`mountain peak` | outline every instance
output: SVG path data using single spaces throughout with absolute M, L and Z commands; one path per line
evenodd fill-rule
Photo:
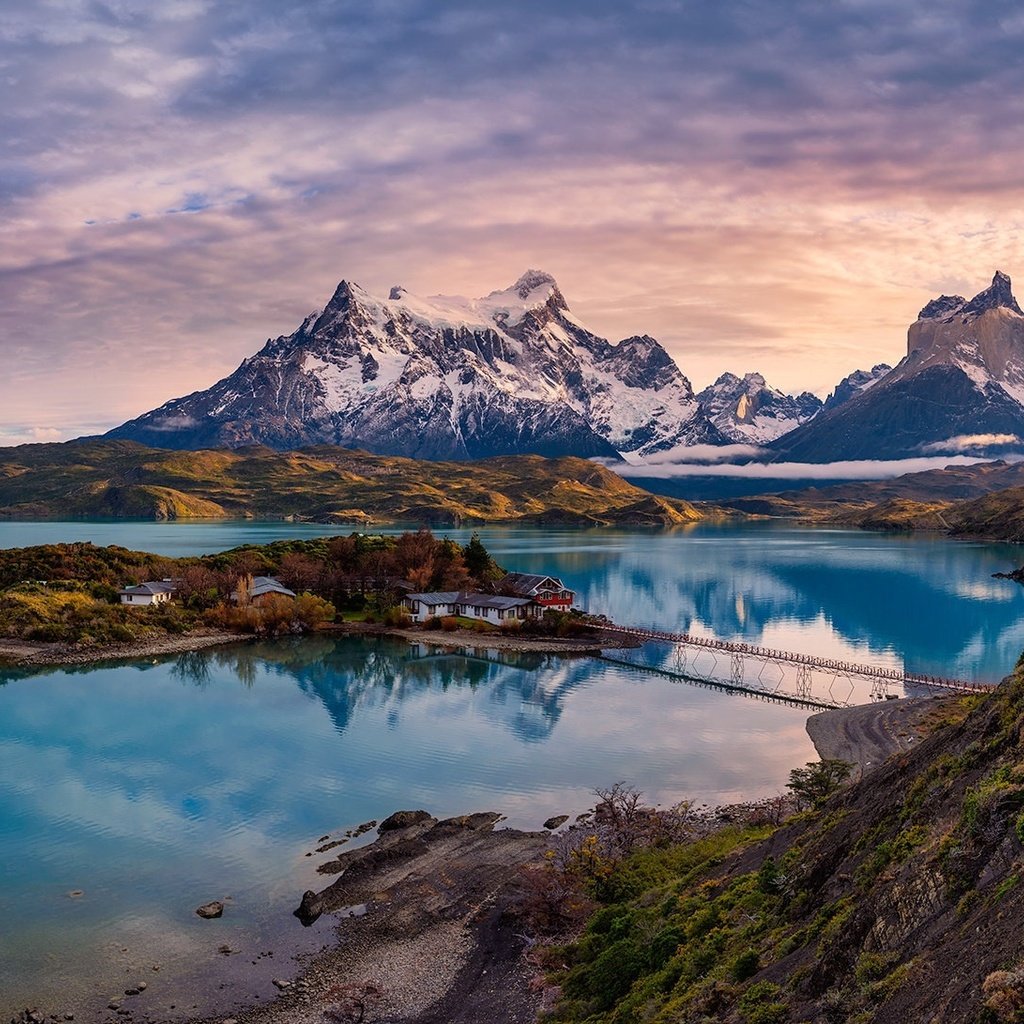
M 942 295 L 926 304 L 918 315 L 918 320 L 948 320 L 958 315 L 975 317 L 989 310 L 1001 308 L 1005 308 L 1024 316 L 1013 295 L 1011 278 L 1001 271 L 996 271 L 990 287 L 980 292 L 969 301 L 961 295 Z
M 1008 275 L 1000 271 L 996 271 L 991 286 L 978 294 L 964 307 L 964 314 L 979 314 L 991 309 L 1002 308 L 1007 308 L 1020 315 L 1024 315 L 1012 293 L 1012 282 Z
M 558 290 L 557 283 L 552 275 L 544 271 L 531 269 L 524 272 L 509 290 L 517 293 L 521 299 L 527 299 L 532 292 L 542 287 L 549 287 Z

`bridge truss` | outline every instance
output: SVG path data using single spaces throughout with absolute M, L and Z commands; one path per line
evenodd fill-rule
M 902 670 L 763 647 L 746 643 L 635 627 L 605 626 L 605 631 L 631 636 L 641 640 L 671 645 L 675 652 L 675 670 L 680 677 L 727 686 L 734 690 L 824 707 L 842 707 L 855 703 L 856 683 L 868 682 L 871 700 L 881 700 L 899 696 L 892 689 L 909 686 L 954 693 L 987 693 L 995 687 L 972 681 L 907 672 Z

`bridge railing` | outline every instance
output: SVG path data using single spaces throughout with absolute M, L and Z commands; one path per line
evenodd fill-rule
M 983 693 L 993 690 L 994 686 L 973 681 L 941 677 L 805 654 L 768 648 L 737 641 L 726 641 L 710 638 L 637 627 L 605 625 L 602 630 L 633 636 L 645 640 L 700 648 L 807 667 L 838 674 L 924 686 L 960 692 Z

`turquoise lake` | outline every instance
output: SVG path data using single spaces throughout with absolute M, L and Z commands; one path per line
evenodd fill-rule
M 455 654 L 389 640 L 317 637 L 273 644 L 246 644 L 172 657 L 53 671 L 0 668 L 0 1017 L 33 1002 L 92 1021 L 94 1007 L 141 978 L 149 987 L 133 1006 L 156 1019 L 221 1010 L 273 994 L 270 976 L 290 976 L 286 955 L 327 942 L 329 923 L 307 932 L 290 916 L 304 889 L 326 884 L 315 872 L 317 841 L 405 806 L 446 814 L 495 808 L 517 826 L 536 828 L 548 815 L 585 810 L 595 787 L 626 778 L 658 803 L 690 798 L 711 803 L 778 793 L 791 768 L 815 756 L 803 727 L 808 711 L 687 685 L 638 665 L 481 651 Z M 998 681 L 1024 649 L 1024 588 L 990 576 L 1024 562 L 1024 547 L 754 524 L 671 531 L 480 529 L 484 543 L 506 567 L 562 575 L 588 610 L 630 622 L 937 674 Z M 0 523 L 0 547 L 85 539 L 181 556 L 331 530 L 282 523 Z M 200 902 L 230 896 L 224 919 L 204 923 L 193 912 Z M 655 647 L 633 658 L 668 665 L 668 653 Z M 196 976 L 211 981 L 205 998 L 188 997 Z

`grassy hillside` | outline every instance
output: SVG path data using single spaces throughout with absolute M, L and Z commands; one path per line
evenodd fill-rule
M 953 534 L 958 535 L 1004 539 L 1017 542 L 1024 541 L 1024 487 L 1016 487 L 1003 490 L 969 501 L 959 503 L 946 513 Z
M 563 996 L 553 1020 L 605 1024 L 647 1021 L 667 1024 L 821 1022 L 828 1024 L 891 1024 L 898 1021 L 941 1021 L 945 1024 L 991 1024 L 1024 1020 L 1024 944 L 1019 926 L 1024 910 L 1024 674 L 1019 670 L 994 696 L 960 701 L 922 745 L 885 763 L 817 810 L 800 815 L 778 828 L 735 828 L 694 844 L 658 846 L 635 853 L 596 879 L 594 890 L 602 904 L 579 941 L 554 956 Z
M 574 523 L 676 525 L 698 520 L 702 515 L 689 503 L 652 496 L 596 463 L 574 458 L 546 459 L 536 456 L 496 458 L 475 462 L 441 463 L 374 455 L 328 446 L 281 453 L 262 448 L 227 451 L 173 452 L 122 441 L 83 441 L 0 449 L 0 515 L 12 518 L 83 516 L 174 519 L 191 517 L 292 516 L 324 522 L 409 522 L 424 523 L 538 521 Z
M 749 514 L 791 518 L 811 523 L 883 530 L 934 530 L 957 535 L 1024 542 L 1024 463 L 995 462 L 970 466 L 955 466 L 878 481 L 871 481 L 729 500 L 721 505 Z

